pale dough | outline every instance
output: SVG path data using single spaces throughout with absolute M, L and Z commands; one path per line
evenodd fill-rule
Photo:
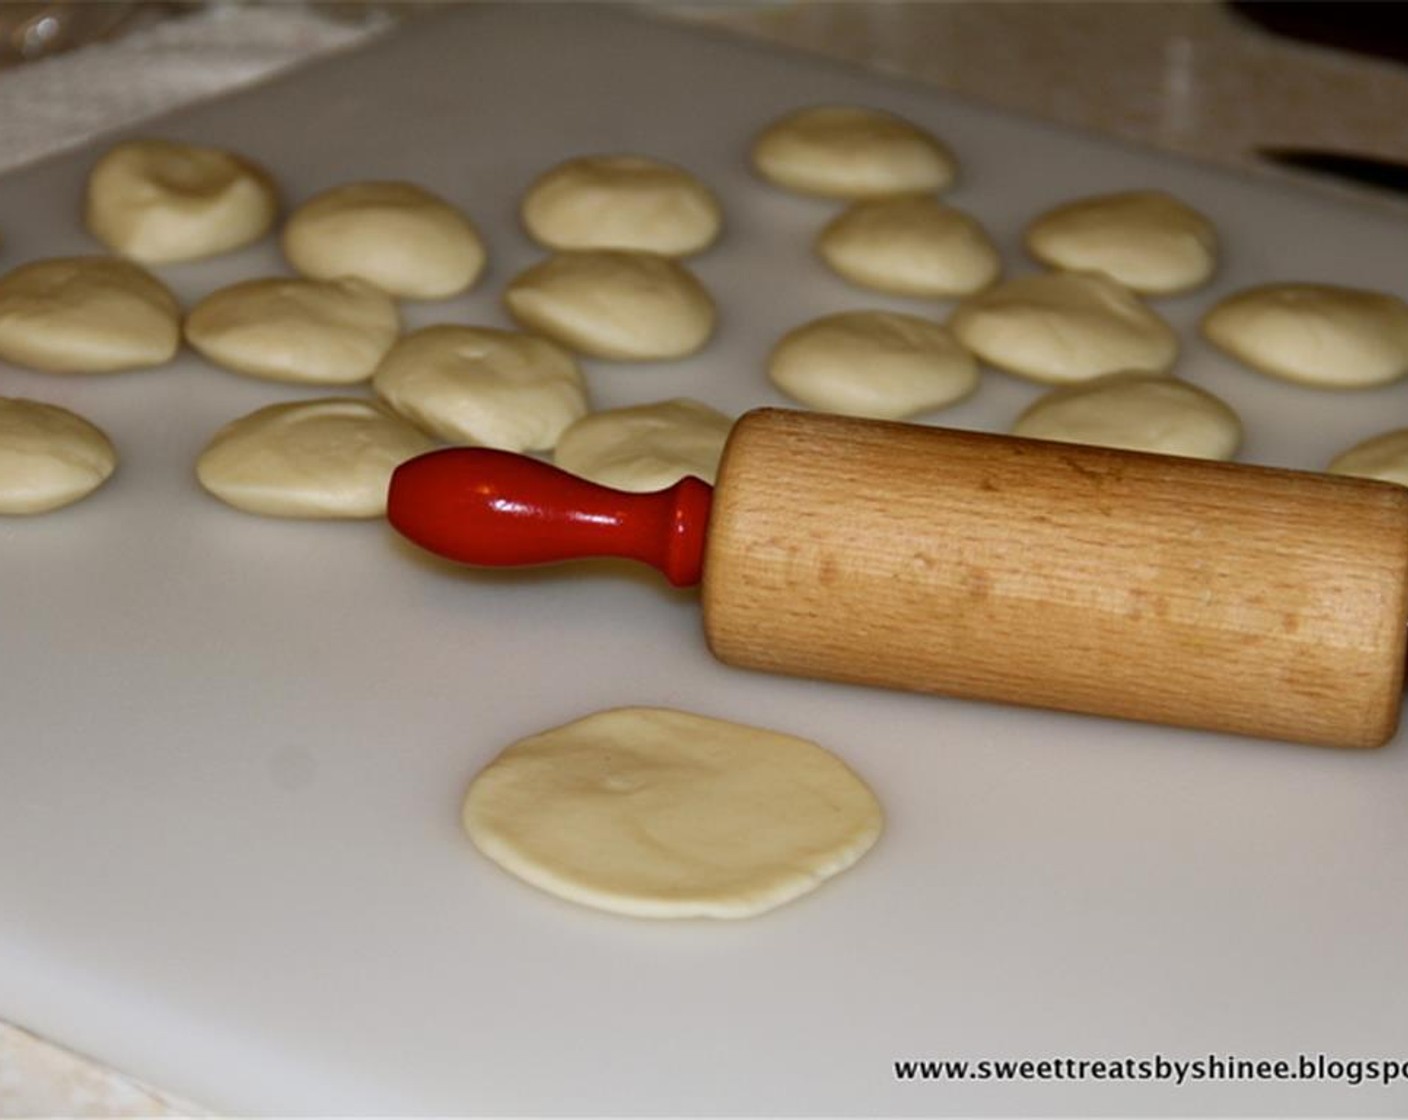
M 1110 374 L 1090 381 L 1054 389 L 1033 403 L 1017 420 L 1012 430 L 1017 436 L 1213 460 L 1231 460 L 1241 442 L 1242 426 L 1234 410 L 1209 392 L 1166 375 L 1136 372 Z
M 899 419 L 952 404 L 973 392 L 979 377 L 975 358 L 940 324 L 912 315 L 878 311 L 858 311 L 833 314 L 800 326 L 784 336 L 774 348 L 768 362 L 768 376 L 784 393 L 813 408 L 848 415 L 881 419 Z
M 116 253 L 149 264 L 192 260 L 225 252 L 256 241 L 271 229 L 279 208 L 275 185 L 266 171 L 241 156 L 219 149 L 162 140 L 136 140 L 117 145 L 100 158 L 89 176 L 86 199 L 86 223 L 91 233 Z
M 0 398 L 0 514 L 37 514 L 70 505 L 94 491 L 113 473 L 117 460 L 113 444 L 100 429 L 67 409 L 33 400 Z
M 421 300 L 445 299 L 468 289 L 479 277 L 487 260 L 484 244 L 477 229 L 468 217 L 444 200 L 416 184 L 395 181 L 347 184 L 327 190 L 299 206 L 287 220 L 282 233 L 283 254 L 298 272 L 315 279 L 360 278 L 397 297 Z
M 1354 388 L 1380 385 L 1395 381 L 1408 373 L 1408 304 L 1393 295 L 1373 291 L 1322 284 L 1290 283 L 1265 285 L 1234 293 L 1217 303 L 1204 317 L 1201 329 L 1208 340 L 1233 357 L 1262 372 L 1296 382 L 1326 388 Z
M 912 122 L 882 110 L 849 106 L 818 106 L 795 111 L 770 124 L 754 141 L 751 157 L 758 174 L 775 185 L 805 194 L 839 198 L 865 198 L 941 190 L 955 179 L 956 165 L 953 155 L 942 142 Z
M 1373 479 L 1408 486 L 1408 427 L 1384 433 L 1359 443 L 1336 456 L 1326 469 L 1328 473 Z
M 623 708 L 598 713 L 510 745 L 471 782 L 464 804 L 463 826 L 477 849 L 511 874 L 557 897 L 611 912 L 644 918 L 745 918 L 765 912 L 808 893 L 851 866 L 872 847 L 884 827 L 881 807 L 866 784 L 838 758 L 811 741 L 772 731 L 669 709 Z
M 180 343 L 180 308 L 172 293 L 159 281 L 135 263 L 111 257 L 51 258 L 22 265 L 0 279 L 0 360 L 55 373 L 98 373 L 152 367 L 172 359 Z
M 947 324 L 960 341 L 981 359 L 994 366 L 1038 382 L 1063 384 L 1126 370 L 1164 372 L 1172 366 L 1179 352 L 1175 331 L 1127 289 L 1101 273 L 1060 273 L 1033 274 L 1010 280 L 970 298 L 958 307 Z
M 661 490 L 690 475 L 712 483 L 733 421 L 728 416 L 701 403 L 686 399 L 595 412 L 584 417 L 562 432 L 554 452 L 554 462 L 568 472 L 612 488 L 636 492 Z
M 507 310 L 519 324 L 591 357 L 631 361 L 667 360 L 684 357 L 700 349 L 712 335 L 716 319 L 715 303 L 698 279 L 680 263 L 657 254 L 617 250 L 560 252 L 519 274 L 503 293 Z
M 350 384 L 368 379 L 400 333 L 400 318 L 394 301 L 387 294 L 365 282 L 351 278 L 325 281 L 270 277 L 238 283 L 209 295 L 189 312 L 183 329 L 188 342 L 207 359 L 228 369 L 270 380 L 327 385 Z
M 649 158 L 632 155 L 601 155 L 572 159 L 547 171 L 529 188 L 521 207 L 521 218 L 530 236 L 549 249 L 562 250 L 610 248 L 650 251 L 669 256 L 683 256 L 702 251 L 718 237 L 722 224 L 722 211 L 716 198 L 707 186 L 685 169 Z
M 197 476 L 202 486 L 217 498 L 238 509 L 268 516 L 314 518 L 372 518 L 384 515 L 390 475 L 400 463 L 437 446 L 428 436 L 373 402 L 350 398 L 326 398 L 266 406 L 225 426 L 213 436 L 197 462 Z
M 1053 209 L 1034 220 L 1025 232 L 1026 247 L 1035 259 L 1054 269 L 1102 272 L 1135 291 L 1147 294 L 1167 294 L 1191 290 L 1208 282 L 1216 267 L 1218 244 L 1215 228 L 1202 214 L 1172 196 L 1160 191 L 1136 191 L 1079 199 Z
M 853 284 L 898 295 L 940 298 L 967 295 L 993 284 L 1002 269 L 999 254 L 990 238 L 975 218 L 930 196 L 909 195 L 854 203 L 824 228 L 816 240 L 816 252 L 829 267 Z
M 372 385 L 379 396 L 399 414 L 450 443 L 477 445 L 515 451 L 552 449 L 564 429 L 587 412 L 586 386 L 575 358 L 553 342 L 518 332 L 468 326 L 440 325 L 418 331 L 398 341 L 377 370 Z

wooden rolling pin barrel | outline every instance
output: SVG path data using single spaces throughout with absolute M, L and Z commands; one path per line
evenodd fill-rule
M 1371 748 L 1390 739 L 1398 723 L 1408 624 L 1408 489 L 1372 481 L 764 408 L 735 424 L 713 489 L 692 477 L 656 494 L 627 494 L 586 483 L 535 460 L 484 449 L 451 448 L 402 464 L 391 482 L 388 516 L 394 528 L 424 547 L 464 563 L 499 565 L 549 562 L 588 555 L 627 556 L 653 564 L 679 585 L 702 581 L 704 630 L 712 653 L 728 664 L 777 672 L 1325 745 Z

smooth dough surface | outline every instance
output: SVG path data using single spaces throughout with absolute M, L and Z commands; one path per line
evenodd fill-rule
M 1242 439 L 1242 426 L 1235 412 L 1213 394 L 1180 380 L 1161 374 L 1133 372 L 1109 374 L 1091 381 L 1053 389 L 1028 407 L 1014 424 L 1013 435 L 1213 460 L 1232 459 Z
M 669 256 L 684 256 L 701 251 L 717 238 L 722 226 L 722 210 L 712 191 L 689 171 L 673 165 L 638 155 L 600 155 L 573 159 L 553 167 L 531 185 L 521 205 L 521 218 L 530 236 L 549 249 L 562 250 L 613 248 L 653 252 Z
M 67 409 L 33 400 L 0 398 L 0 514 L 38 514 L 73 504 L 98 488 L 113 473 L 117 461 L 114 447 L 106 435 L 94 425 Z
M 968 299 L 956 309 L 947 324 L 962 343 L 989 364 L 1035 381 L 1056 384 L 1087 380 L 1108 373 L 1132 370 L 1164 372 L 1172 366 L 1180 349 L 1175 331 L 1124 287 L 1103 274 L 1058 272 L 1023 276 L 998 285 Z
M 811 741 L 763 729 L 669 709 L 625 708 L 600 712 L 511 745 L 473 780 L 464 802 L 463 826 L 478 850 L 510 873 L 558 897 L 611 912 L 646 918 L 743 918 L 765 912 L 812 891 L 852 865 L 872 847 L 883 827 L 883 813 L 872 791 L 840 759 Z
M 1297 283 L 1264 285 L 1235 293 L 1218 302 L 1202 319 L 1202 332 L 1212 344 L 1254 369 L 1295 382 L 1326 388 L 1370 387 L 1396 381 L 1408 372 L 1408 303 L 1390 294 L 1339 286 Z
M 173 357 L 180 343 L 180 306 L 167 288 L 138 265 L 113 257 L 50 258 L 18 267 L 0 279 L 0 360 L 55 373 L 113 372 L 161 365 Z
M 592 250 L 557 253 L 515 277 L 504 293 L 505 306 L 519 324 L 591 357 L 631 361 L 667 360 L 684 357 L 700 349 L 712 335 L 716 319 L 715 303 L 698 279 L 680 263 L 657 254 L 617 250 Z
M 358 279 L 321 280 L 269 278 L 239 283 L 212 293 L 189 311 L 184 328 L 186 340 L 207 359 L 226 368 L 265 379 L 298 383 L 338 385 L 355 383 L 369 378 L 400 332 L 400 318 L 394 301 L 386 293 Z
M 879 311 L 860 311 L 835 314 L 807 323 L 786 334 L 773 349 L 768 362 L 768 376 L 786 394 L 817 409 L 849 415 L 881 419 L 899 419 L 952 404 L 972 392 L 978 381 L 977 361 L 942 325 L 913 315 Z
M 805 194 L 841 198 L 865 198 L 941 190 L 955 179 L 957 167 L 952 153 L 939 139 L 906 119 L 881 110 L 852 106 L 817 106 L 794 111 L 771 124 L 756 137 L 750 157 L 760 176 L 777 186 Z
M 1381 434 L 1356 444 L 1335 457 L 1327 467 L 1328 473 L 1373 479 L 1408 486 L 1408 428 L 1401 428 Z
M 410 182 L 381 181 L 340 185 L 311 198 L 292 212 L 282 232 L 282 249 L 290 264 L 303 275 L 320 280 L 355 276 L 396 297 L 424 300 L 444 299 L 470 288 L 483 271 L 487 254 L 480 234 L 469 218 L 440 197 Z
M 1202 214 L 1172 196 L 1160 191 L 1135 191 L 1078 199 L 1046 212 L 1031 223 L 1025 233 L 1026 245 L 1033 258 L 1055 269 L 1102 272 L 1135 291 L 1148 294 L 1167 294 L 1191 290 L 1208 282 L 1216 268 L 1218 241 L 1215 227 Z
M 479 327 L 444 325 L 422 329 L 401 339 L 384 358 L 373 379 L 374 390 L 397 413 L 450 443 L 477 445 L 515 451 L 552 449 L 564 429 L 587 412 L 586 386 L 575 357 L 553 342 L 523 333 Z
M 928 195 L 908 195 L 854 203 L 824 228 L 816 240 L 816 251 L 823 261 L 843 278 L 857 285 L 899 295 L 938 298 L 967 295 L 990 285 L 1000 276 L 1001 261 L 996 247 L 978 222 L 969 215 Z
M 231 506 L 252 513 L 283 517 L 320 518 L 369 518 L 384 515 L 390 475 L 401 462 L 437 446 L 432 439 L 376 403 L 354 398 L 326 398 L 266 406 L 225 426 L 213 436 L 197 462 L 197 478 L 208 492 Z
M 192 260 L 225 252 L 256 241 L 271 229 L 279 209 L 275 184 L 266 171 L 245 158 L 225 150 L 162 140 L 137 140 L 117 145 L 100 158 L 89 176 L 86 199 L 86 222 L 91 233 L 116 253 L 149 264 Z
M 728 416 L 695 400 L 678 399 L 593 413 L 582 418 L 562 432 L 554 452 L 554 462 L 568 472 L 606 486 L 625 491 L 646 492 L 667 488 L 688 475 L 713 483 L 732 422 Z

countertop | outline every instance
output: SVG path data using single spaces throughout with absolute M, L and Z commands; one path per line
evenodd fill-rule
M 1268 168 L 1253 155 L 1258 146 L 1296 145 L 1408 158 L 1401 106 L 1408 102 L 1408 70 L 1393 61 L 1282 39 L 1213 3 L 801 3 L 643 5 L 650 16 L 692 22 L 711 33 L 746 36 L 915 80 L 1013 111 L 1107 134 L 1190 157 L 1278 176 L 1293 174 Z M 231 5 L 172 16 L 155 27 L 146 22 L 126 38 L 0 73 L 0 121 L 34 117 L 30 109 L 62 87 L 70 110 L 17 144 L 0 146 L 10 166 L 77 144 L 102 131 L 253 81 L 282 68 L 393 29 L 399 18 L 419 18 L 425 5 L 336 5 L 298 9 L 299 34 L 292 39 L 249 22 L 268 18 Z M 0 1009 L 0 1116 L 115 1116 L 199 1114 L 201 1110 L 63 1049 L 63 1040 L 37 1039 Z M 140 56 L 147 71 L 146 96 L 89 108 L 83 99 L 102 100 L 98 87 L 77 77 L 116 72 Z M 1317 188 L 1376 207 L 1404 207 L 1393 197 L 1327 183 Z

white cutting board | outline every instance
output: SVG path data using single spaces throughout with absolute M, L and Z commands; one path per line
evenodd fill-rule
M 212 369 L 187 353 L 166 369 L 64 379 L 0 367 L 0 392 L 69 404 L 110 430 L 123 456 L 119 475 L 92 500 L 54 516 L 0 522 L 0 1013 L 212 1108 L 240 1113 L 824 1114 L 1403 1113 L 1408 1084 L 1093 1081 L 900 1083 L 892 1063 L 917 1058 L 1225 1059 L 1408 1058 L 1408 745 L 1346 753 L 755 675 L 715 665 L 702 647 L 694 596 L 620 564 L 482 576 L 427 560 L 378 525 L 266 521 L 231 511 L 197 491 L 190 465 L 213 428 L 259 405 L 307 394 Z M 723 307 L 720 336 L 700 357 L 668 365 L 587 364 L 599 407 L 689 394 L 731 412 L 781 401 L 761 373 L 769 342 L 802 319 L 853 306 L 927 307 L 868 295 L 831 277 L 810 258 L 809 239 L 834 208 L 774 191 L 750 178 L 744 155 L 754 130 L 791 106 L 858 101 L 902 112 L 950 141 L 966 170 L 951 199 L 983 219 L 1020 270 L 1019 227 L 1047 205 L 1090 191 L 1162 185 L 1206 211 L 1226 234 L 1226 268 L 1214 290 L 1156 305 L 1185 333 L 1183 375 L 1218 392 L 1248 419 L 1246 459 L 1316 468 L 1344 444 L 1408 420 L 1408 385 L 1339 395 L 1283 386 L 1216 357 L 1190 331 L 1213 297 L 1250 282 L 1303 278 L 1407 292 L 1408 232 L 1390 210 L 1355 207 L 1014 118 L 923 89 L 581 5 L 463 9 L 417 23 L 371 48 L 145 127 L 143 133 L 232 146 L 273 168 L 292 202 L 348 179 L 409 177 L 464 205 L 487 233 L 493 268 L 473 296 L 407 310 L 412 326 L 443 320 L 504 324 L 496 293 L 537 254 L 515 224 L 515 201 L 538 171 L 573 153 L 637 150 L 691 166 L 719 191 L 729 212 L 728 238 L 694 264 Z M 753 921 L 654 923 L 604 915 L 541 895 L 480 858 L 459 833 L 457 809 L 468 779 L 510 740 L 621 703 L 667 705 L 769 726 L 824 742 L 868 778 L 888 810 L 889 831 L 863 864 L 811 897 Z M 0 180 L 1 264 L 94 249 L 76 221 L 90 152 L 78 152 Z M 159 270 L 187 302 L 227 282 L 280 269 L 272 242 L 218 260 Z M 973 400 L 928 420 L 1000 431 L 1037 389 L 992 371 Z

